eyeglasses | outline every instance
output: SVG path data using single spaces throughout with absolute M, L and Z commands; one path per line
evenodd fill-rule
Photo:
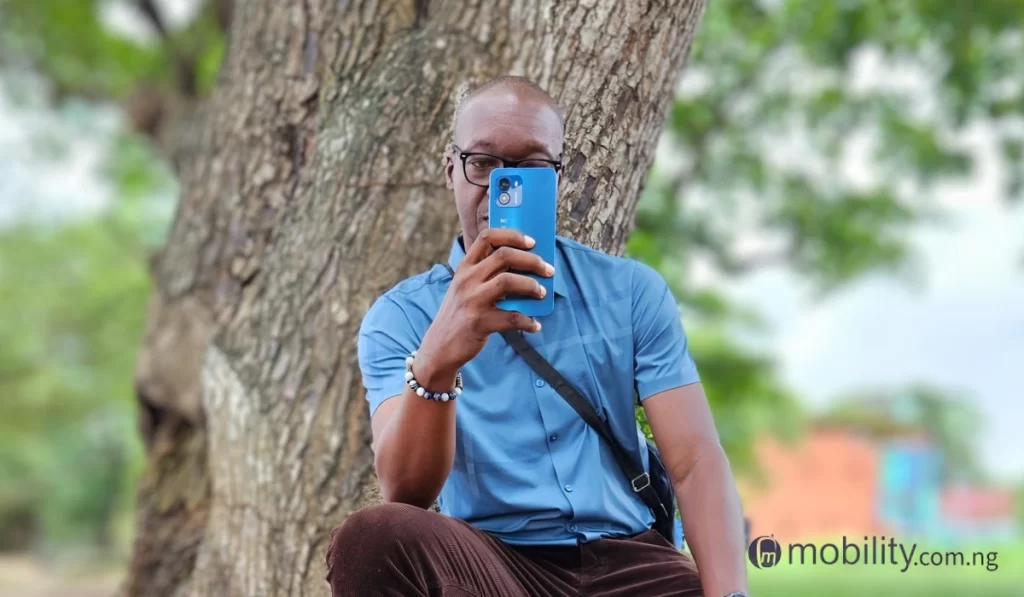
M 490 173 L 497 168 L 551 168 L 558 172 L 562 169 L 562 161 L 536 158 L 515 161 L 507 160 L 490 154 L 477 152 L 464 152 L 456 145 L 452 144 L 452 148 L 462 162 L 465 178 L 472 184 L 486 188 L 489 187 Z

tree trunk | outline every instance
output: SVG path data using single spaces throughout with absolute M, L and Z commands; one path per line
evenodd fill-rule
M 139 493 L 138 533 L 125 594 L 153 596 L 203 596 L 326 595 L 324 558 L 328 533 L 352 511 L 377 499 L 367 411 L 356 360 L 356 335 L 362 316 L 380 292 L 445 257 L 458 225 L 440 166 L 460 86 L 504 73 L 525 74 L 550 91 L 566 110 L 568 134 L 560 218 L 563 233 L 609 252 L 621 253 L 686 54 L 704 6 L 703 0 L 620 1 L 457 1 L 254 0 L 236 5 L 217 89 L 181 138 L 190 145 L 179 163 L 183 193 L 167 246 L 153 264 L 156 286 L 136 377 L 151 465 Z

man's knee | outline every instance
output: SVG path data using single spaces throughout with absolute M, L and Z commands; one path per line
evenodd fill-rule
M 465 523 L 438 513 L 403 504 L 383 504 L 356 511 L 333 532 L 327 556 L 327 580 L 335 597 L 378 595 L 380 587 L 387 587 L 390 595 L 426 594 L 430 588 L 449 584 L 457 576 L 463 580 L 476 574 L 496 582 L 495 569 L 501 568 L 494 554 L 488 555 L 489 541 Z M 502 576 L 501 582 L 511 582 Z
M 433 534 L 424 532 L 434 525 L 442 523 L 440 514 L 427 511 L 411 505 L 395 503 L 385 503 L 361 509 L 348 516 L 343 523 L 332 532 L 330 544 L 327 555 L 327 562 L 329 569 L 337 565 L 356 565 L 355 559 L 385 557 L 390 555 L 395 548 L 401 547 L 406 550 L 420 539 Z

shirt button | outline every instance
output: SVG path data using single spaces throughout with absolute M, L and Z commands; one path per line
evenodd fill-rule
M 573 524 L 569 526 L 569 530 L 572 532 L 576 532 L 578 529 L 577 525 Z
M 571 492 L 573 491 L 573 487 L 570 485 L 565 485 L 565 489 L 567 492 Z
M 558 439 L 557 435 L 551 435 L 549 438 L 550 441 L 553 442 L 557 440 Z
M 535 382 L 536 387 L 543 387 L 545 384 L 543 380 L 538 379 Z

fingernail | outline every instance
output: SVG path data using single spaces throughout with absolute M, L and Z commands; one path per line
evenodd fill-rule
M 550 276 L 554 274 L 554 269 L 553 265 L 549 264 L 546 264 L 546 266 L 545 270 L 548 276 Z
M 535 324 L 535 331 L 540 331 L 542 326 L 541 326 L 540 322 L 539 322 L 535 320 L 534 322 Z
M 542 298 L 545 296 L 546 296 L 546 288 L 542 286 L 539 286 L 539 291 L 541 299 Z
M 534 246 L 536 242 L 532 237 L 528 236 L 525 237 L 526 244 L 530 247 Z

